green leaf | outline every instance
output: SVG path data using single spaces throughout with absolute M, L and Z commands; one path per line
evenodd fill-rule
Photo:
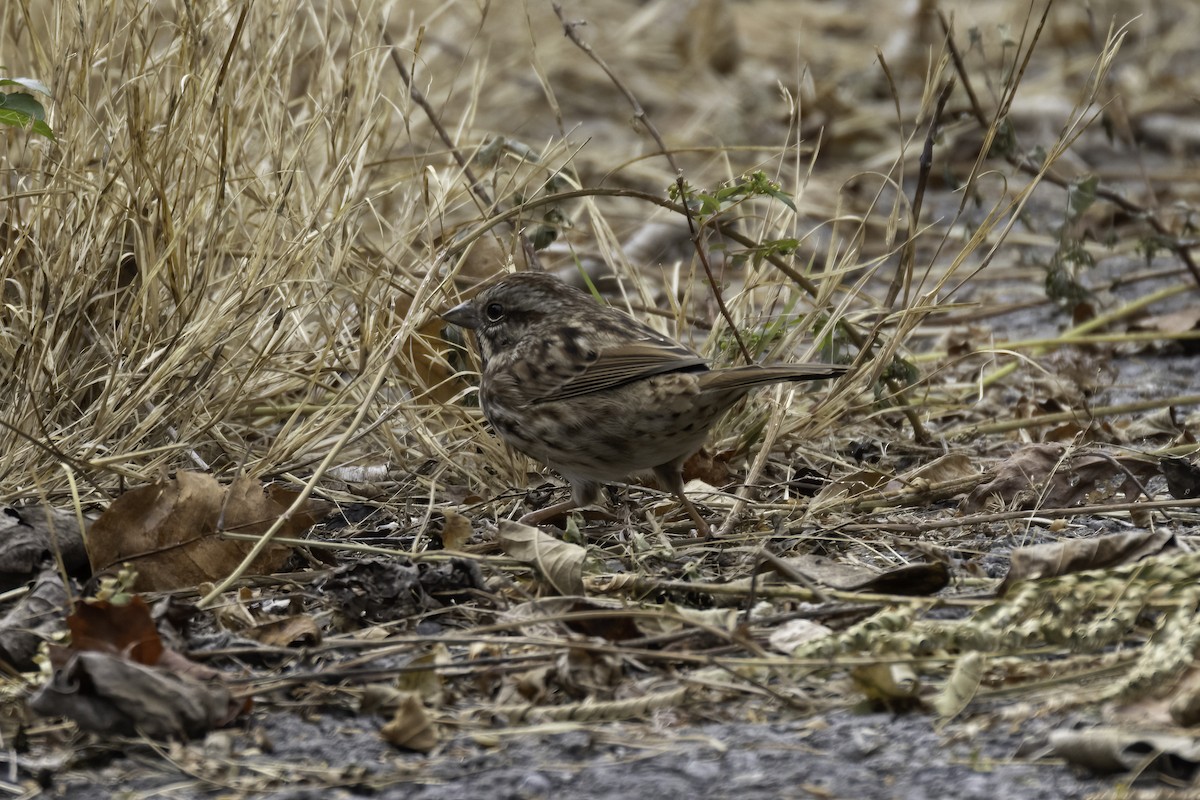
M 18 85 L 28 90 L 38 92 L 51 98 L 51 93 L 47 86 L 41 81 L 33 78 L 5 78 L 0 80 L 0 86 L 11 85 Z
M 1067 196 L 1068 201 L 1067 216 L 1069 220 L 1077 220 L 1094 204 L 1099 180 L 1098 175 L 1093 174 L 1083 178 L 1078 178 L 1071 183 Z
M 30 95 L 22 93 L 6 94 L 0 93 L 0 124 L 31 130 L 36 133 L 52 140 L 56 141 L 53 131 L 44 121 L 45 112 L 42 106 Z
M 792 200 L 791 195 L 779 189 L 772 188 L 766 190 L 770 196 L 786 205 L 791 210 L 796 213 L 797 209 Z
M 12 110 L 34 119 L 42 120 L 45 116 L 44 109 L 40 103 L 29 94 L 21 93 L 6 94 L 0 93 L 0 109 Z

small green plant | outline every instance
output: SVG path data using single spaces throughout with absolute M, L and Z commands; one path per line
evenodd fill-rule
M 45 121 L 45 110 L 41 103 L 29 92 L 36 92 L 51 97 L 50 91 L 41 81 L 31 78 L 0 78 L 0 124 L 24 130 L 30 130 L 53 141 L 57 141 L 53 131 Z M 30 91 L 18 91 L 6 92 L 1 89 L 14 86 Z
M 1045 285 L 1048 298 L 1067 308 L 1071 308 L 1090 298 L 1090 293 L 1079 277 L 1082 272 L 1094 265 L 1094 259 L 1084 246 L 1076 229 L 1084 213 L 1095 201 L 1099 178 L 1093 174 L 1075 180 L 1068 188 L 1065 220 L 1060 230 L 1058 247 L 1047 268 Z
M 692 205 L 702 217 L 708 217 L 716 214 L 724 208 L 742 200 L 756 196 L 769 196 L 781 202 L 793 211 L 797 211 L 790 195 L 782 190 L 779 184 L 770 180 L 764 172 L 756 171 L 750 174 L 742 176 L 739 181 L 710 192 L 695 189 L 690 186 L 685 186 L 685 201 Z M 672 185 L 668 192 L 672 200 L 680 201 L 678 186 Z

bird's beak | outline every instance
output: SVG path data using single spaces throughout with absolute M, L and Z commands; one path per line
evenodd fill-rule
M 450 323 L 464 328 L 473 330 L 479 327 L 480 321 L 477 309 L 471 301 L 466 301 L 439 315 L 445 320 Z

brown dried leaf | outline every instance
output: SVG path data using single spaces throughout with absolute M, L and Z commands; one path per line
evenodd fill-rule
M 1177 546 L 1174 534 L 1168 531 L 1133 531 L 1087 539 L 1076 539 L 1021 548 L 1012 552 L 1010 570 L 998 588 L 998 594 L 1003 595 L 1018 581 L 1039 579 L 1134 562 L 1160 553 Z
M 535 527 L 506 520 L 500 523 L 498 531 L 499 544 L 506 554 L 517 560 L 534 567 L 560 595 L 580 595 L 584 594 L 583 567 L 587 550 L 576 545 L 567 543 L 545 533 Z
M 469 519 L 465 516 L 447 508 L 444 512 L 444 523 L 441 533 L 441 538 L 444 549 L 461 551 L 473 535 L 473 530 Z
M 234 569 L 250 551 L 253 542 L 222 539 L 217 527 L 233 532 L 258 533 L 266 531 L 291 503 L 296 494 L 273 486 L 265 490 L 259 481 L 245 475 L 225 489 L 210 475 L 182 471 L 175 479 L 133 489 L 118 497 L 89 530 L 86 544 L 94 572 L 100 572 L 129 561 L 136 566 L 139 590 L 162 590 L 194 586 L 205 581 L 216 581 Z M 312 526 L 325 512 L 325 504 L 312 501 L 285 523 L 280 536 L 295 536 Z M 272 546 L 253 564 L 252 571 L 257 574 L 269 573 L 281 567 L 290 552 L 287 547 Z
M 992 480 L 977 487 L 960 506 L 965 513 L 976 512 L 989 503 L 999 503 L 1008 508 L 1065 508 L 1084 503 L 1100 502 L 1120 490 L 1130 502 L 1141 493 L 1142 483 L 1157 474 L 1158 468 L 1154 460 L 1136 456 L 1114 455 L 1096 451 L 1077 451 L 1069 454 L 1062 445 L 1041 443 L 1022 447 L 996 468 Z
M 320 629 L 314 619 L 308 615 L 294 615 L 258 624 L 245 629 L 241 634 L 272 647 L 312 646 L 320 643 L 322 638 Z
M 55 671 L 48 682 L 30 698 L 30 708 L 45 716 L 65 716 L 75 721 L 81 729 L 104 734 L 131 734 L 139 732 L 152 736 L 195 736 L 229 723 L 246 708 L 245 704 L 233 698 L 226 687 L 218 683 L 202 683 L 166 669 L 138 664 L 109 652 L 72 652 Z
M 129 603 L 117 604 L 103 600 L 85 600 L 77 602 L 73 613 L 66 619 L 71 635 L 71 649 L 75 651 L 94 651 L 119 655 L 144 665 L 152 666 L 158 663 L 165 650 L 148 606 L 140 597 L 133 597 Z
M 948 453 L 928 463 L 922 465 L 900 476 L 906 484 L 921 480 L 933 484 L 945 484 L 978 477 L 980 473 L 973 460 L 966 453 Z
M 1019 449 L 993 471 L 993 479 L 975 488 L 961 505 L 962 512 L 969 513 L 980 511 L 988 501 L 998 501 L 1004 505 L 1016 504 L 1022 508 L 1036 501 L 1036 493 L 1032 490 L 1053 471 L 1065 455 L 1065 448 L 1056 444 L 1032 444 Z
M 916 596 L 932 594 L 945 587 L 949 581 L 949 568 L 942 562 L 915 563 L 880 572 L 864 566 L 837 562 L 825 557 L 810 554 L 782 559 L 783 564 L 775 567 L 772 571 L 787 581 L 806 585 L 819 584 L 838 590 Z M 795 570 L 799 575 L 784 575 L 789 570 Z M 786 566 L 787 570 L 781 570 L 780 566 Z
M 437 728 L 428 715 L 419 697 L 415 694 L 409 693 L 399 700 L 392 720 L 383 726 L 381 734 L 390 744 L 423 753 L 429 753 L 438 743 L 440 738 Z
M 710 486 L 722 486 L 728 484 L 732 478 L 732 474 L 729 468 L 729 463 L 732 453 L 728 452 L 712 454 L 703 448 L 687 459 L 682 469 L 685 482 L 699 480 Z
M 864 468 L 827 484 L 818 494 L 815 502 L 834 499 L 840 497 L 857 497 L 873 491 L 881 491 L 885 489 L 892 476 L 878 470 L 868 468 Z

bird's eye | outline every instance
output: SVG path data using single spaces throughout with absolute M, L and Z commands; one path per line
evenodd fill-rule
M 504 316 L 504 308 L 500 303 L 494 302 L 487 305 L 485 309 L 485 314 L 489 322 L 499 322 Z

